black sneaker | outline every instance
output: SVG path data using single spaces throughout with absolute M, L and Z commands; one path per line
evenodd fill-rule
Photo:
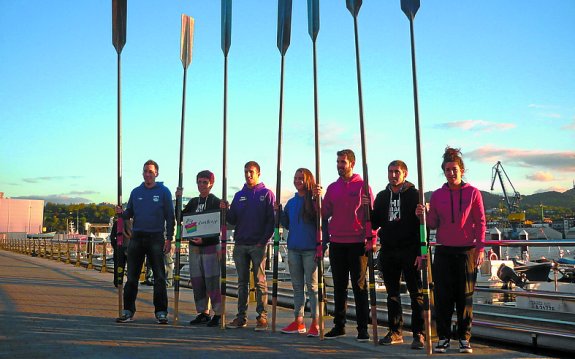
M 208 323 L 210 320 L 210 316 L 204 313 L 199 313 L 196 318 L 189 322 L 191 323 L 188 324 L 192 325 L 196 325 Z
M 468 340 L 459 340 L 459 352 L 462 353 L 472 353 L 473 351 Z
M 434 352 L 437 353 L 445 353 L 446 351 L 450 346 L 450 339 L 446 339 L 444 338 L 439 340 L 437 344 L 434 349 Z
M 324 335 L 324 338 L 327 339 L 333 339 L 338 337 L 345 336 L 345 328 L 340 326 L 334 326 L 331 330 Z
M 221 316 L 219 315 L 214 315 L 211 319 L 207 324 L 207 327 L 218 327 L 220 326 L 220 322 Z
M 411 349 L 423 349 L 424 347 L 424 338 L 425 338 L 423 334 L 414 334 L 412 343 L 411 344 Z
M 116 322 L 119 323 L 123 323 L 132 322 L 134 313 L 133 313 L 129 310 L 124 310 L 122 313 L 122 315 L 120 317 L 116 318 Z
M 368 342 L 370 339 L 367 329 L 361 329 L 363 330 L 358 330 L 358 332 L 356 340 L 359 342 Z
M 158 325 L 159 324 L 168 324 L 168 322 L 167 313 L 163 312 L 158 312 L 157 314 L 156 312 L 156 317 Z
M 404 342 L 403 337 L 400 333 L 389 331 L 384 338 L 380 339 L 379 342 L 380 345 L 389 346 L 387 345 L 401 344 Z

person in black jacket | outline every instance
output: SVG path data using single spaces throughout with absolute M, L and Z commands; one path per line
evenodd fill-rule
M 222 300 L 220 282 L 220 259 L 220 255 L 219 235 L 204 237 L 191 237 L 189 244 L 189 262 L 190 274 L 197 314 L 196 318 L 190 321 L 190 325 L 206 324 L 211 327 L 219 326 L 222 313 Z M 220 199 L 210 193 L 215 181 L 215 176 L 211 171 L 203 170 L 198 173 L 196 179 L 198 189 L 200 195 L 191 199 L 183 210 L 183 216 L 208 211 L 220 211 Z M 215 315 L 210 318 L 210 305 Z M 181 196 L 182 192 L 179 188 L 175 196 Z
M 411 182 L 405 181 L 408 174 L 407 164 L 400 160 L 394 160 L 388 166 L 388 177 L 389 183 L 386 189 L 377 194 L 371 215 L 373 229 L 379 228 L 378 235 L 380 239 L 381 248 L 378 258 L 379 267 L 382 273 L 387 293 L 387 300 L 389 331 L 386 336 L 378 342 L 382 345 L 390 345 L 403 343 L 402 329 L 403 325 L 402 310 L 400 295 L 400 281 L 402 273 L 408 288 L 411 300 L 412 315 L 411 324 L 413 336 L 413 341 L 411 345 L 412 349 L 422 349 L 424 344 L 424 327 L 422 282 L 417 269 L 416 259 L 420 254 L 419 219 L 415 214 L 415 210 L 418 203 L 418 191 Z

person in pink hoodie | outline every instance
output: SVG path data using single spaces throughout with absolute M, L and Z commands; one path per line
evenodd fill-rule
M 443 155 L 442 169 L 447 181 L 443 186 L 432 194 L 426 219 L 427 226 L 436 230 L 436 245 L 432 269 L 434 284 L 435 306 L 438 341 L 434 351 L 440 353 L 446 352 L 450 345 L 451 319 L 455 305 L 457 316 L 457 332 L 460 353 L 473 353 L 469 342 L 473 316 L 472 299 L 476 281 L 477 269 L 484 261 L 484 246 L 486 223 L 482 197 L 479 190 L 463 181 L 462 177 L 466 171 L 460 150 L 447 147 Z M 420 215 L 426 208 L 419 204 L 415 213 Z
M 368 194 L 363 193 L 364 183 L 360 175 L 352 173 L 355 162 L 355 153 L 351 150 L 347 149 L 337 152 L 337 168 L 339 176 L 337 181 L 329 185 L 323 200 L 322 215 L 324 223 L 328 223 L 329 236 L 323 236 L 324 240 L 329 239 L 329 256 L 334 285 L 334 327 L 323 338 L 330 339 L 345 335 L 348 279 L 350 277 L 354 295 L 358 334 L 356 339 L 361 342 L 370 340 L 367 329 L 369 318 L 368 287 L 366 281 L 367 260 L 366 251 L 375 248 L 376 235 L 372 239 L 368 244 L 366 238 L 365 220 L 366 216 L 363 203 L 373 204 L 373 196 L 370 188 Z

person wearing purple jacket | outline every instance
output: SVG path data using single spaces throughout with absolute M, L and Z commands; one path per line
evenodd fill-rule
M 484 247 L 486 224 L 483 202 L 480 191 L 462 180 L 465 170 L 460 150 L 447 147 L 443 155 L 442 169 L 447 182 L 432 194 L 426 219 L 427 226 L 437 230 L 436 235 L 437 246 L 435 250 L 432 268 L 434 283 L 435 306 L 438 342 L 433 351 L 443 354 L 450 346 L 451 320 L 455 305 L 457 316 L 457 332 L 460 353 L 472 353 L 470 342 L 473 313 L 473 299 L 477 270 L 484 260 Z M 426 208 L 419 203 L 416 210 L 417 215 L 421 215 Z
M 258 314 L 255 331 L 264 331 L 268 329 L 267 318 L 267 287 L 265 271 L 267 244 L 274 231 L 274 205 L 275 197 L 272 191 L 266 188 L 264 184 L 259 181 L 260 167 L 256 161 L 248 161 L 243 168 L 246 182 L 242 190 L 236 193 L 227 212 L 226 219 L 228 223 L 235 226 L 233 256 L 238 277 L 238 312 L 236 318 L 225 326 L 229 328 L 242 328 L 247 326 L 247 315 L 249 286 L 250 264 L 254 275 L 257 305 L 256 310 Z

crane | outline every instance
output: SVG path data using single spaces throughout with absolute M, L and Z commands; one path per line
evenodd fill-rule
M 501 162 L 499 161 L 492 167 L 492 176 L 491 191 L 493 191 L 496 179 L 499 179 L 503 192 L 504 199 L 508 212 L 508 219 L 514 229 L 516 229 L 518 224 L 525 222 L 525 213 L 519 209 L 521 197 L 520 193 L 516 191 Z M 513 191 L 513 195 L 511 197 L 509 194 L 505 184 L 504 177 Z

